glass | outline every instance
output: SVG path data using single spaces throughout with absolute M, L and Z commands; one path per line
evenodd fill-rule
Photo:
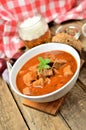
M 36 14 L 34 15 L 28 16 L 28 17 L 21 20 L 18 24 L 18 32 L 19 36 L 23 41 L 26 47 L 31 48 L 40 44 L 47 43 L 49 40 L 51 36 L 50 31 L 48 25 L 45 20 L 42 16 L 41 14 Z
M 82 27 L 82 32 L 84 36 L 85 38 L 86 36 L 86 23 L 84 23 Z

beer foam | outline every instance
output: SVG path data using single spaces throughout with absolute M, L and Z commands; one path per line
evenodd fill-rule
M 48 26 L 44 19 L 40 16 L 34 16 L 34 17 L 26 19 L 24 22 L 19 25 L 19 31 L 18 29 L 19 35 L 20 36 L 22 40 L 29 40 L 30 41 L 38 38 L 44 34 L 48 29 Z
M 20 24 L 20 28 L 29 27 L 30 27 L 37 23 L 40 19 L 41 18 L 37 16 L 37 18 L 35 15 L 34 17 L 26 19 L 23 23 Z

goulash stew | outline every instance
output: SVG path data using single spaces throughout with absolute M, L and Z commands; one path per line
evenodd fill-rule
M 56 51 L 51 51 L 43 53 L 40 54 L 35 56 L 26 62 L 20 70 L 17 75 L 16 81 L 18 89 L 20 90 L 20 92 L 26 95 L 35 96 L 47 94 L 52 92 L 60 88 L 64 85 L 71 79 L 75 72 L 77 68 L 77 64 L 75 58 L 71 55 L 68 53 L 64 51 L 58 51 L 54 50 Z

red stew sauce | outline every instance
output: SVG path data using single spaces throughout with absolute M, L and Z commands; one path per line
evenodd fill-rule
M 51 51 L 43 53 L 40 54 L 35 56 L 26 62 L 23 66 L 19 71 L 17 75 L 16 82 L 17 86 L 21 93 L 26 94 L 24 95 L 37 96 L 47 94 L 52 92 L 60 88 L 68 82 L 73 76 L 76 71 L 77 67 L 77 64 L 75 58 L 70 54 L 64 51 L 58 51 L 54 50 L 56 51 Z M 40 63 L 41 62 L 37 59 L 40 57 L 41 57 L 43 63 Z M 48 63 L 44 63 L 43 60 L 47 61 L 44 59 L 48 59 L 47 62 Z M 41 70 L 39 69 L 39 63 L 40 64 L 41 69 Z M 43 65 L 41 64 L 45 64 Z M 46 67 L 43 67 L 44 66 Z

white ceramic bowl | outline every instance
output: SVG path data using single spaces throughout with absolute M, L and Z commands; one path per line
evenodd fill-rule
M 20 96 L 24 98 L 26 98 L 32 101 L 39 102 L 48 102 L 53 101 L 60 98 L 69 92 L 74 85 L 78 77 L 80 68 L 80 59 L 79 55 L 75 49 L 68 45 L 59 43 L 49 43 L 47 44 L 43 44 L 35 47 L 29 50 L 22 55 L 16 62 L 12 68 L 11 72 L 10 73 L 10 84 L 12 88 L 15 92 L 16 93 Z M 67 82 L 64 86 L 57 90 L 48 94 L 47 94 L 40 96 L 27 96 L 23 94 L 17 89 L 16 82 L 16 78 L 17 74 L 20 69 L 25 63 L 28 60 L 34 56 L 38 54 L 44 52 L 51 51 L 54 50 L 60 50 L 65 51 L 73 55 L 75 58 L 77 62 L 77 69 L 74 75 L 71 79 L 71 80 Z

